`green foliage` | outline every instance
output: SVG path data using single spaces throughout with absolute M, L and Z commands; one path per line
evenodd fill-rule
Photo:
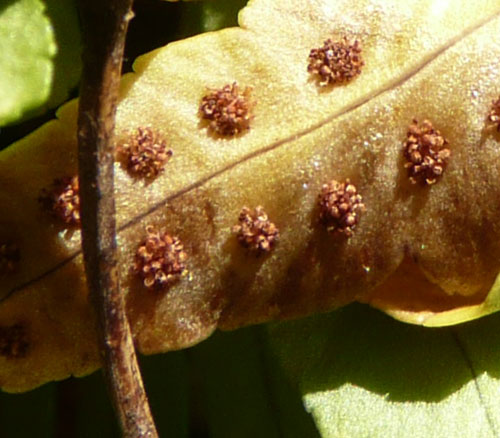
M 246 4 L 248 0 L 205 0 L 200 2 L 194 2 L 186 4 L 182 11 L 182 19 L 180 27 L 180 33 L 186 36 L 209 31 L 213 31 L 224 28 L 238 25 L 236 18 L 238 13 Z
M 160 436 L 176 438 L 202 437 L 223 438 L 280 438 L 319 438 L 311 418 L 303 409 L 298 392 L 285 377 L 281 367 L 269 353 L 264 329 L 260 326 L 229 333 L 218 333 L 204 343 L 190 349 L 158 356 L 140 356 L 140 363 L 148 395 Z M 34 391 L 20 395 L 11 395 L 0 393 L 0 418 L 2 422 L 2 436 L 16 438 L 36 436 L 42 438 L 55 436 L 58 431 L 60 436 L 109 438 L 119 435 L 99 372 L 82 379 L 70 379 L 57 384 L 52 383 Z M 31 422 L 22 421 L 28 415 Z
M 500 390 L 500 342 L 497 334 L 500 328 L 500 316 L 495 315 L 460 326 L 441 329 L 428 329 L 401 324 L 379 313 L 358 305 L 345 308 L 328 315 L 322 315 L 295 322 L 276 324 L 268 328 L 271 350 L 282 366 L 287 377 L 299 387 L 305 407 L 312 415 L 323 438 L 349 438 L 353 437 L 380 438 L 388 437 L 403 438 L 410 436 L 417 438 L 440 438 L 497 437 L 500 424 L 500 401 L 497 395 Z
M 68 98 L 70 90 L 75 87 L 79 79 L 81 67 L 80 55 L 80 37 L 78 21 L 74 2 L 70 0 L 6 0 L 0 7 L 0 126 L 22 121 L 24 119 L 41 114 L 48 109 L 58 105 Z
M 141 364 L 149 397 L 161 436 L 176 438 L 200 437 L 223 438 L 235 437 L 338 438 L 407 438 L 409 429 L 415 438 L 470 438 L 495 438 L 500 422 L 500 408 L 497 395 L 500 388 L 500 345 L 495 334 L 500 330 L 500 316 L 495 315 L 453 328 L 431 329 L 402 324 L 364 306 L 353 305 L 332 313 L 295 321 L 242 329 L 234 332 L 218 333 L 204 343 L 190 349 L 158 356 L 141 357 Z M 53 437 L 63 418 L 73 418 L 73 438 L 96 437 L 110 438 L 119 436 L 110 408 L 106 401 L 101 377 L 98 373 L 85 378 L 47 385 L 35 391 L 21 395 L 0 394 L 0 417 L 4 437 Z

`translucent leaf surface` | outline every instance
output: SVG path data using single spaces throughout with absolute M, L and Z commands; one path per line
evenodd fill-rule
M 397 438 L 411 436 L 417 438 L 477 437 L 485 438 L 498 436 L 500 422 L 499 383 L 499 342 L 496 334 L 499 328 L 500 318 L 496 315 L 460 326 L 443 329 L 429 329 L 401 324 L 367 308 L 349 306 L 334 313 L 292 322 L 273 325 L 268 331 L 272 349 L 288 378 L 301 390 L 305 407 L 312 415 L 323 438 L 366 437 L 374 438 L 391 437 Z
M 80 39 L 79 28 L 75 5 L 72 1 L 42 0 L 5 0 L 0 7 L 0 126 L 19 121 L 24 118 L 40 114 L 64 101 L 68 96 L 70 90 L 76 85 L 80 75 L 81 64 L 79 43 Z
M 124 77 L 117 116 L 116 143 L 124 142 L 131 130 L 148 125 L 163 133 L 174 153 L 163 175 L 150 182 L 138 181 L 116 162 L 116 194 L 122 283 L 138 349 L 147 353 L 187 347 L 209 336 L 215 328 L 230 329 L 274 319 L 286 319 L 330 310 L 355 300 L 371 303 L 404 320 L 424 324 L 451 325 L 498 309 L 494 283 L 500 267 L 500 251 L 499 194 L 498 136 L 486 128 L 486 117 L 499 92 L 500 48 L 493 37 L 500 28 L 500 2 L 419 2 L 410 8 L 405 2 L 281 1 L 254 0 L 240 14 L 240 28 L 227 29 L 178 42 L 137 59 L 134 73 Z M 39 207 L 39 192 L 56 178 L 76 173 L 76 103 L 63 106 L 56 119 L 0 154 L 0 184 L 10 189 L 0 193 L 0 239 L 16 241 L 22 255 L 18 271 L 2 280 L 0 327 L 22 326 L 27 348 L 23 357 L 0 357 L 0 385 L 7 390 L 23 390 L 55 378 L 88 373 L 97 366 L 95 338 L 83 275 L 79 230 L 60 227 Z M 149 224 L 166 229 L 184 242 L 189 273 L 165 292 L 149 292 L 131 272 L 134 254 Z M 411 119 L 430 119 L 448 140 L 453 155 L 442 179 L 430 188 L 410 184 L 403 166 L 402 148 Z M 197 110 L 208 88 L 217 88 L 234 81 L 254 88 L 255 114 L 250 131 L 229 140 L 210 135 Z M 338 38 L 346 34 L 362 40 L 365 66 L 360 76 L 346 85 L 322 89 L 307 73 L 308 52 L 329 37 Z M 362 193 L 366 209 L 351 239 L 335 239 L 318 225 L 316 200 L 322 184 L 332 179 L 350 178 Z M 231 230 L 242 207 L 262 205 L 281 232 L 280 242 L 269 256 L 256 258 L 239 246 Z

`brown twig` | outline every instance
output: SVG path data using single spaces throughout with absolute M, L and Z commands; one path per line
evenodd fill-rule
M 124 436 L 129 438 L 146 437 L 158 437 L 143 386 L 135 352 L 129 324 L 125 312 L 124 299 L 120 292 L 117 268 L 115 226 L 115 210 L 113 190 L 113 170 L 114 154 L 111 139 L 113 132 L 125 37 L 131 14 L 132 0 L 79 0 L 79 8 L 84 38 L 84 68 L 81 89 L 78 124 L 80 193 L 81 201 L 82 239 L 86 271 L 91 297 L 98 316 L 100 344 L 104 362 L 105 373 L 112 399 Z

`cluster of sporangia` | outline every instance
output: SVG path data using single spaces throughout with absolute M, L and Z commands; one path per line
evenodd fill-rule
M 53 184 L 50 190 L 44 189 L 40 192 L 39 201 L 44 207 L 48 211 L 55 217 L 59 219 L 64 223 L 68 225 L 80 225 L 80 212 L 79 181 L 77 176 L 56 179 Z
M 448 143 L 446 139 L 441 136 L 440 132 L 434 129 L 430 121 L 425 120 L 419 125 L 416 119 L 409 127 L 404 152 L 404 156 L 406 160 L 405 166 L 408 170 L 409 179 L 413 183 L 422 182 L 426 184 L 434 184 L 442 174 L 450 156 L 450 151 L 446 146 Z
M 319 205 L 320 209 L 319 216 L 320 221 L 326 228 L 330 232 L 343 234 L 347 237 L 352 237 L 353 230 L 358 222 L 359 214 L 365 210 L 365 206 L 362 202 L 362 196 L 358 194 L 355 186 L 351 183 L 348 178 L 343 184 L 333 180 L 328 183 L 323 185 L 319 197 Z
M 262 206 L 257 206 L 253 212 L 247 207 L 243 207 L 238 218 L 239 224 L 234 226 L 232 230 L 236 235 L 238 240 L 243 247 L 248 248 L 253 251 L 258 255 L 269 252 L 275 244 L 279 238 L 279 231 L 274 223 L 270 222 L 267 215 Z
M 173 153 L 171 149 L 167 149 L 166 141 L 149 126 L 147 127 L 139 127 L 135 132 L 131 132 L 128 141 L 118 145 L 117 150 L 118 154 L 125 164 L 127 169 L 131 174 L 150 179 L 155 177 L 164 170 L 164 168 Z
M 9 242 L 0 243 L 0 279 L 5 275 L 15 271 L 20 258 L 20 254 L 19 249 L 15 243 Z
M 225 85 L 222 89 L 217 90 L 213 90 L 207 95 L 203 97 L 200 107 L 200 113 L 203 119 L 209 120 L 209 129 L 215 133 L 224 136 L 234 136 L 248 130 L 253 116 L 252 112 L 253 104 L 250 98 L 251 88 L 247 86 L 242 92 L 237 83 Z
M 29 347 L 29 344 L 25 327 L 20 324 L 16 324 L 6 327 L 0 327 L 0 356 L 11 358 L 20 358 L 25 356 Z
M 311 50 L 309 56 L 308 72 L 319 77 L 321 86 L 348 82 L 361 73 L 364 62 L 361 56 L 361 44 L 357 40 L 351 43 L 347 37 L 343 37 L 340 41 L 336 42 L 329 39 L 324 42 L 322 47 Z
M 493 102 L 492 107 L 488 116 L 488 119 L 491 123 L 496 124 L 497 130 L 499 133 L 500 131 L 500 98 Z
M 146 228 L 147 236 L 138 247 L 133 268 L 147 289 L 161 290 L 175 282 L 185 273 L 187 256 L 179 239 L 150 226 Z M 450 156 L 447 140 L 426 119 L 420 124 L 414 119 L 409 127 L 403 151 L 409 179 L 414 184 L 430 185 L 435 183 L 443 173 Z M 208 122 L 207 128 L 215 135 L 229 137 L 238 135 L 249 129 L 253 115 L 254 103 L 251 99 L 251 87 L 241 89 L 236 82 L 212 91 L 202 98 L 199 110 L 200 117 Z M 307 70 L 318 79 L 320 86 L 334 85 L 348 82 L 360 74 L 364 63 L 361 55 L 362 49 L 359 41 L 351 42 L 346 36 L 338 41 L 326 40 L 320 48 L 312 49 L 309 54 Z M 366 208 L 354 184 L 347 178 L 345 182 L 331 181 L 323 185 L 318 198 L 319 220 L 330 233 L 351 237 L 361 214 Z M 150 179 L 162 172 L 172 153 L 162 136 L 150 127 L 140 127 L 131 133 L 128 140 L 116 147 L 118 155 L 132 175 Z M 241 245 L 257 255 L 269 253 L 279 239 L 279 230 L 269 219 L 261 205 L 252 210 L 246 207 L 241 210 L 237 224 L 231 229 Z M 57 179 L 51 190 L 43 190 L 40 199 L 44 206 L 67 225 L 80 225 L 78 183 L 77 177 Z M 16 247 L 3 243 L 0 247 L 0 274 L 14 270 L 19 254 Z M 492 107 L 487 119 L 500 130 L 500 97 Z
M 177 237 L 173 237 L 166 233 L 157 231 L 153 226 L 146 227 L 147 237 L 140 245 L 136 252 L 135 258 L 134 269 L 143 280 L 144 285 L 148 288 L 161 289 L 174 282 L 182 275 L 185 270 L 185 261 L 187 256 L 183 249 L 183 245 Z

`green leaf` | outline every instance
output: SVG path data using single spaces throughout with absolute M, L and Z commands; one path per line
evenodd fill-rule
M 423 324 L 445 313 L 441 326 L 497 310 L 495 279 L 500 269 L 500 203 L 492 201 L 500 197 L 498 135 L 487 126 L 486 117 L 499 92 L 500 48 L 493 37 L 500 30 L 500 5 L 497 1 L 439 3 L 420 1 L 410 7 L 403 1 L 366 0 L 355 4 L 346 1 L 254 0 L 239 14 L 240 26 L 177 42 L 137 59 L 134 73 L 124 76 L 116 123 L 116 144 L 129 143 L 138 127 L 149 126 L 163 137 L 174 153 L 164 173 L 149 182 L 131 175 L 124 163 L 116 163 L 116 201 L 122 287 L 137 346 L 142 352 L 152 353 L 188 347 L 208 337 L 216 328 L 229 329 L 276 319 L 288 319 L 330 310 L 354 301 L 366 302 L 408 321 Z M 76 174 L 76 101 L 59 109 L 58 118 L 0 154 L 0 184 L 10 189 L 0 193 L 0 242 L 11 240 L 19 246 L 21 258 L 17 271 L 5 276 L 0 287 L 0 318 L 6 353 L 0 359 L 0 386 L 11 391 L 27 390 L 48 380 L 89 373 L 99 365 L 91 310 L 88 304 L 78 228 L 56 223 L 38 201 L 41 189 L 50 187 L 54 179 Z M 164 291 L 148 290 L 132 270 L 135 254 L 150 224 L 179 237 L 187 254 L 187 273 Z M 448 140 L 451 153 L 450 164 L 437 184 L 427 187 L 411 184 L 404 166 L 403 147 L 412 118 L 430 119 Z M 207 123 L 200 119 L 199 106 L 204 94 L 234 81 L 253 88 L 254 114 L 249 131 L 233 138 L 222 138 L 208 132 Z M 307 71 L 308 54 L 328 37 L 341 38 L 345 33 L 362 40 L 365 65 L 361 74 L 351 82 L 333 87 L 320 87 Z M 351 239 L 337 239 L 319 225 L 317 199 L 324 182 L 350 178 L 362 194 L 366 209 Z M 239 245 L 232 229 L 244 205 L 253 208 L 261 204 L 281 231 L 279 245 L 266 257 L 255 257 Z M 18 342 L 27 348 L 24 356 L 12 357 Z M 15 327 L 21 327 L 24 337 L 19 341 Z
M 192 382 L 192 405 L 195 409 L 193 416 L 199 416 L 198 420 L 206 427 L 210 436 L 214 438 L 228 438 L 237 436 L 241 438 L 261 437 L 266 438 L 284 437 L 291 438 L 313 438 L 318 436 L 314 426 L 309 415 L 303 411 L 298 394 L 281 375 L 281 370 L 269 357 L 265 334 L 260 327 L 253 327 L 230 333 L 217 333 L 210 339 L 185 352 L 189 359 Z
M 200 28 L 201 32 L 214 31 L 223 28 L 238 25 L 235 19 L 239 10 L 246 6 L 247 0 L 207 0 L 200 4 L 201 8 L 199 16 L 199 25 L 194 28 Z
M 268 329 L 270 345 L 285 374 L 301 391 L 305 408 L 311 413 L 323 438 L 366 437 L 372 438 L 393 437 L 438 438 L 497 437 L 500 425 L 500 384 L 498 368 L 500 361 L 498 332 L 500 328 L 500 317 L 496 315 L 461 326 L 444 329 L 429 329 L 400 324 L 381 314 L 360 306 L 350 306 L 333 313 L 295 322 L 275 324 Z
M 74 1 L 44 0 L 6 0 L 0 7 L 0 126 L 4 126 L 42 113 L 66 100 L 71 89 L 76 85 L 79 78 L 81 66 L 80 57 L 80 38 L 78 21 Z

